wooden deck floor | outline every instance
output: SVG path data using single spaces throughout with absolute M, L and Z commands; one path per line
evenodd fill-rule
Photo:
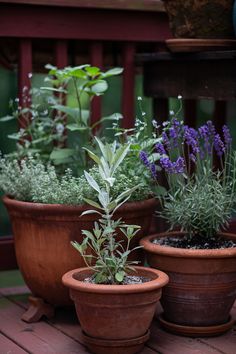
M 27 307 L 27 288 L 23 286 L 15 288 L 4 288 L 0 289 L 0 354 L 23 354 L 27 353 L 36 354 L 82 354 L 89 353 L 81 343 L 80 336 L 80 328 L 74 311 L 57 310 L 55 318 L 49 321 L 45 320 L 32 324 L 28 324 L 20 320 L 21 316 Z M 216 354 L 236 354 L 236 327 L 223 336 L 208 339 L 200 338 L 194 339 L 172 335 L 160 329 L 157 320 L 154 320 L 151 328 L 151 337 L 144 349 L 140 354 Z M 236 302 L 232 312 L 233 319 L 236 319 Z

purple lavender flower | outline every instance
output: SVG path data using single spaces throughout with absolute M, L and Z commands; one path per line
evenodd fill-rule
M 223 133 L 225 146 L 228 147 L 231 145 L 232 141 L 232 139 L 229 128 L 227 127 L 229 126 L 224 125 L 222 129 Z
M 156 177 L 156 168 L 155 163 L 151 163 L 149 167 L 151 173 L 153 178 L 155 179 Z
M 171 161 L 168 157 L 164 157 L 160 159 L 160 163 L 162 168 L 167 172 L 173 174 L 180 174 L 184 172 L 185 164 L 184 159 L 181 157 L 178 158 L 176 162 L 171 162 Z
M 194 154 L 196 154 L 200 152 L 199 144 L 198 139 L 198 131 L 193 128 L 189 128 L 188 126 L 184 126 L 184 138 L 186 142 L 186 144 L 190 146 L 191 147 Z
M 214 138 L 214 147 L 218 156 L 220 157 L 224 154 L 225 150 L 225 147 L 223 141 L 222 142 L 221 138 L 219 134 L 216 134 Z
M 206 124 L 200 127 L 199 126 L 198 132 L 201 139 L 202 137 L 204 149 L 208 154 L 211 154 L 211 145 L 210 140 L 211 136 L 209 130 L 209 128 Z M 200 156 L 202 160 L 205 156 L 205 153 L 202 149 L 200 152 Z
M 163 144 L 159 143 L 158 142 L 155 146 L 157 152 L 162 155 L 166 155 L 166 152 Z
M 169 130 L 169 135 L 172 140 L 173 146 L 176 147 L 178 146 L 178 141 L 180 130 L 180 122 L 175 118 L 171 121 L 172 125 Z
M 164 145 L 167 149 L 168 151 L 170 148 L 170 142 L 166 132 L 163 132 L 162 135 L 163 143 Z
M 213 125 L 212 121 L 207 121 L 207 124 L 206 122 L 209 131 L 209 135 L 212 137 L 214 137 L 216 132 L 214 124 Z
M 184 172 L 185 164 L 184 158 L 180 157 L 178 157 L 177 161 L 173 163 L 173 173 L 180 174 Z
M 148 167 L 150 166 L 150 162 L 149 162 L 147 153 L 144 151 L 140 151 L 140 152 L 139 156 L 141 160 L 144 164 L 147 168 Z
M 172 173 L 172 163 L 169 158 L 170 157 L 164 157 L 160 158 L 160 164 L 161 166 L 166 172 L 171 173 Z

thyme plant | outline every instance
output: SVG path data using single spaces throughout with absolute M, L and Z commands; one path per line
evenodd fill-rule
M 235 202 L 236 180 L 236 153 L 231 151 L 231 145 L 232 139 L 228 127 L 224 126 L 220 137 L 211 121 L 196 129 L 187 126 L 175 118 L 170 121 L 163 123 L 162 127 L 158 127 L 161 141 L 156 144 L 156 151 L 159 155 L 158 164 L 163 170 L 167 179 L 168 190 L 166 194 L 161 197 L 163 208 L 160 214 L 164 218 L 169 222 L 171 229 L 179 227 L 192 239 L 197 237 L 196 242 L 209 239 L 216 238 L 219 231 L 227 226 L 234 210 Z M 151 161 L 147 153 L 142 150 L 140 157 L 146 167 L 150 169 L 151 163 L 154 172 L 156 167 Z
M 101 188 L 91 174 L 84 172 L 87 181 L 97 195 L 99 202 L 85 198 L 84 201 L 91 205 L 94 209 L 86 211 L 81 215 L 95 213 L 99 215 L 99 220 L 94 222 L 94 227 L 92 231 L 84 230 L 82 232 L 85 237 L 81 244 L 73 240 L 72 244 L 79 252 L 83 257 L 87 265 L 93 272 L 93 280 L 95 283 L 116 284 L 120 284 L 123 282 L 128 270 L 132 269 L 132 265 L 137 264 L 137 262 L 128 261 L 128 256 L 135 249 L 129 250 L 131 240 L 139 230 L 140 227 L 136 225 L 126 225 L 121 219 L 116 220 L 114 215 L 117 209 L 130 198 L 131 194 L 136 190 L 138 186 L 134 186 L 120 194 L 115 198 L 112 197 L 112 190 L 116 180 L 115 173 L 129 151 L 130 145 L 128 144 L 117 147 L 116 141 L 112 145 L 104 144 L 97 138 L 97 142 L 101 151 L 101 157 L 88 150 L 89 155 L 95 162 L 98 166 L 100 175 L 104 182 L 105 187 Z M 117 229 L 124 235 L 126 241 L 117 239 Z

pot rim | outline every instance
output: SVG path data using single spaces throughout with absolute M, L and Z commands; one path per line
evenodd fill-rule
M 190 249 L 178 248 L 167 246 L 160 245 L 152 243 L 151 241 L 156 238 L 171 236 L 182 235 L 186 233 L 177 231 L 168 232 L 158 233 L 151 235 L 145 237 L 140 240 L 140 245 L 143 246 L 145 251 L 150 253 L 162 255 L 175 257 L 182 258 L 225 258 L 236 257 L 236 247 L 232 248 L 218 249 Z M 219 234 L 230 239 L 236 239 L 236 234 L 223 232 Z
M 140 293 L 147 292 L 159 289 L 165 286 L 169 282 L 169 278 L 167 274 L 163 272 L 156 269 L 146 267 L 138 266 L 133 267 L 138 271 L 140 271 L 154 274 L 158 277 L 147 282 L 139 284 L 119 285 L 114 285 L 96 284 L 86 283 L 82 281 L 77 280 L 72 276 L 76 273 L 81 273 L 88 270 L 90 268 L 85 267 L 72 270 L 68 272 L 63 275 L 62 280 L 63 284 L 69 288 L 83 292 L 94 293 L 115 294 L 120 293 L 118 294 Z
M 8 195 L 4 195 L 2 198 L 3 202 L 8 206 L 18 209 L 23 209 L 26 211 L 52 211 L 50 212 L 57 211 L 75 211 L 76 213 L 93 208 L 87 204 L 78 205 L 56 204 L 50 204 L 33 202 L 23 201 L 18 200 Z M 134 208 L 141 209 L 147 209 L 156 207 L 157 201 L 155 197 L 154 197 L 143 200 L 128 202 L 121 206 L 117 212 L 119 213 L 119 210 L 125 211 L 126 212 L 133 211 Z

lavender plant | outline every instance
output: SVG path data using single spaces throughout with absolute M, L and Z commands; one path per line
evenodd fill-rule
M 175 118 L 170 121 L 163 123 L 159 136 L 162 140 L 155 145 L 156 151 L 159 155 L 158 164 L 165 173 L 168 185 L 168 192 L 161 199 L 163 207 L 160 215 L 170 223 L 170 228 L 180 227 L 188 235 L 190 240 L 195 239 L 197 243 L 207 239 L 217 238 L 218 232 L 227 226 L 234 210 L 235 200 L 236 178 L 236 152 L 232 153 L 231 148 L 232 140 L 228 126 L 224 126 L 222 130 L 222 137 L 217 132 L 211 120 L 197 129 L 185 125 L 180 121 Z M 140 158 L 148 169 L 153 168 L 153 175 L 156 175 L 155 167 L 152 163 L 147 153 L 143 150 L 140 154 Z
M 92 232 L 84 229 L 81 233 L 85 236 L 81 244 L 73 240 L 72 244 L 79 252 L 83 257 L 87 265 L 93 272 L 92 278 L 95 283 L 116 284 L 121 284 L 124 280 L 128 270 L 132 269 L 132 265 L 137 264 L 137 262 L 128 261 L 128 256 L 135 248 L 131 250 L 129 248 L 131 240 L 139 230 L 140 227 L 136 225 L 127 225 L 120 219 L 115 221 L 114 216 L 117 209 L 130 198 L 131 194 L 139 187 L 135 186 L 119 194 L 116 198 L 112 198 L 112 190 L 116 180 L 115 176 L 118 168 L 128 153 L 130 146 L 129 144 L 122 145 L 118 149 L 115 141 L 112 145 L 107 144 L 105 145 L 97 138 L 97 142 L 101 151 L 101 157 L 97 156 L 93 152 L 88 150 L 89 155 L 99 167 L 99 173 L 104 182 L 104 188 L 101 188 L 91 174 L 84 172 L 87 182 L 93 189 L 97 196 L 98 202 L 85 198 L 85 202 L 91 205 L 94 209 L 86 211 L 81 215 L 95 213 L 99 215 L 99 222 L 95 222 Z M 119 229 L 126 239 L 126 242 L 117 239 L 117 229 Z M 89 253 L 86 251 L 90 249 Z

